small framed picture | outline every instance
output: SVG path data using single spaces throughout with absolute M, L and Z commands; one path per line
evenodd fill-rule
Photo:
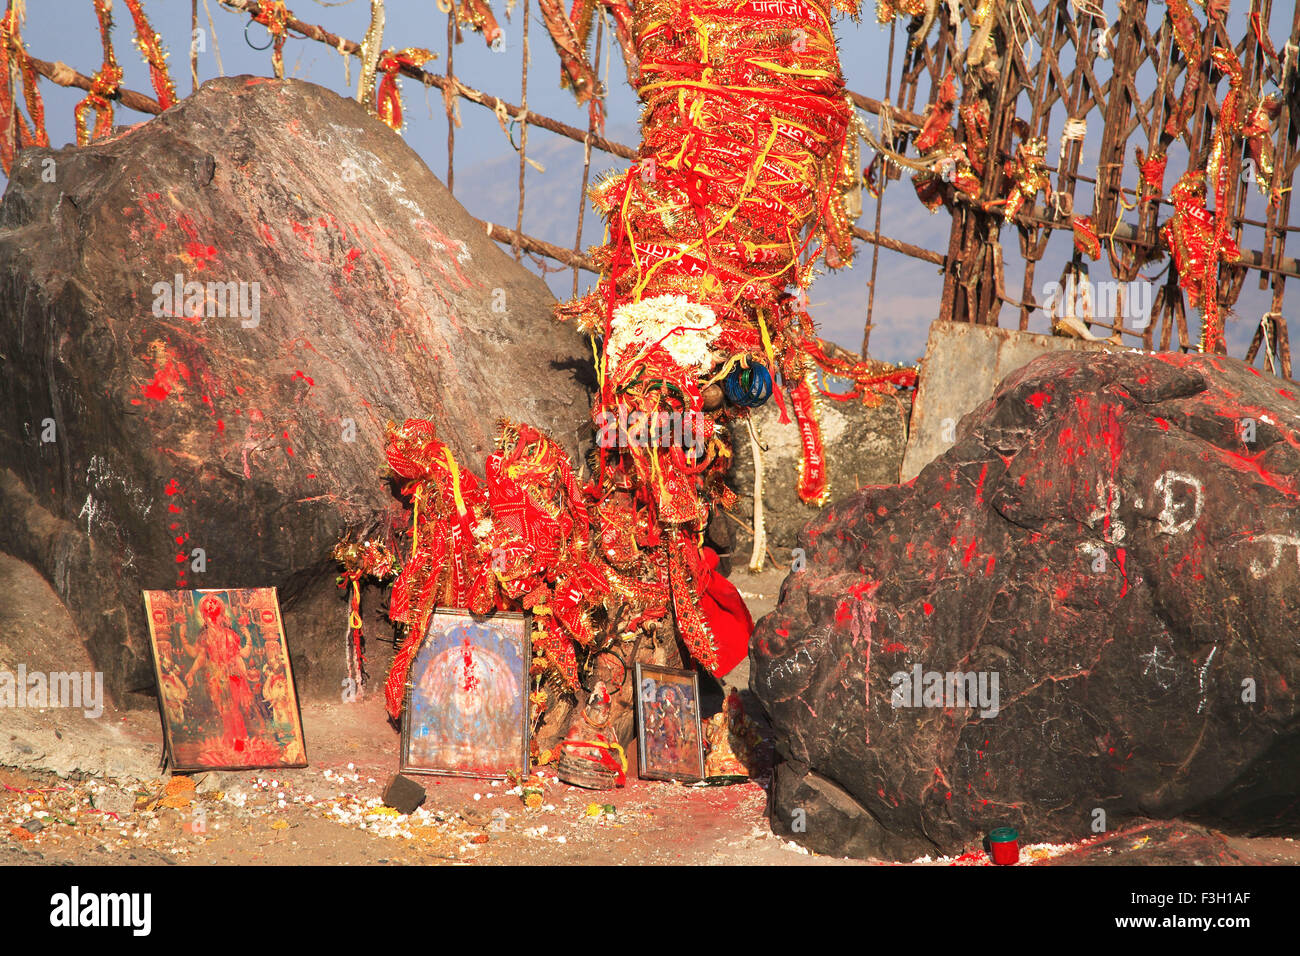
M 698 677 L 696 672 L 652 665 L 636 663 L 639 733 L 638 738 L 639 770 L 641 778 L 690 782 L 703 780 L 703 754 L 699 699 Z
M 307 765 L 300 711 L 275 588 L 244 589 L 143 592 L 153 654 L 166 747 L 174 770 L 184 771 L 303 767 Z
M 435 610 L 410 667 L 402 724 L 401 771 L 406 772 L 497 779 L 513 771 L 528 773 L 528 670 L 531 656 L 530 615 L 501 612 L 482 617 L 460 609 Z

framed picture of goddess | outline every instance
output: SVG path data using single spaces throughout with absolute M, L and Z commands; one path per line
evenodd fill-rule
M 301 767 L 307 765 L 299 705 L 275 588 L 147 592 L 143 593 L 150 635 L 166 748 L 175 771 Z

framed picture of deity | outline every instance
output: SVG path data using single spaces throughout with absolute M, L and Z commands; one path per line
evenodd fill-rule
M 303 767 L 307 765 L 300 709 L 275 588 L 143 591 L 167 753 L 174 771 L 187 771 Z
M 410 665 L 403 712 L 400 768 L 403 773 L 430 774 L 493 779 L 505 778 L 511 771 L 528 773 L 528 676 L 531 654 L 531 616 L 501 611 L 484 617 L 463 610 L 443 609 L 433 611 L 423 638 Z
M 636 663 L 639 773 L 642 778 L 659 780 L 700 781 L 704 776 L 703 752 L 699 697 L 698 677 L 696 672 L 646 664 Z

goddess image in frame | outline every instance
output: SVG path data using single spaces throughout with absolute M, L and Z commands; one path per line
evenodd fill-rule
M 638 662 L 636 668 L 639 734 L 639 770 L 642 777 L 648 779 L 679 780 L 689 782 L 703 779 L 703 752 L 699 702 L 698 675 L 691 671 L 646 664 Z
M 305 767 L 305 746 L 297 698 L 275 588 L 144 592 L 166 741 L 175 770 Z
M 437 610 L 432 614 L 426 635 L 411 666 L 403 724 L 402 771 L 500 779 L 511 771 L 527 772 L 527 700 L 529 653 L 529 621 L 526 615 L 503 613 L 481 618 L 461 610 Z

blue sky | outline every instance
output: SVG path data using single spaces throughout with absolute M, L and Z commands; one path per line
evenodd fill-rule
M 929 323 L 937 316 L 942 283 L 937 266 L 881 249 L 871 346 L 875 358 L 911 363 L 921 356 Z M 456 138 L 455 194 L 475 216 L 514 227 L 519 159 L 489 110 L 463 100 Z M 545 167 L 545 173 L 527 168 L 524 231 L 568 248 L 574 243 L 583 146 L 533 126 L 529 133 L 529 155 Z M 43 59 L 64 61 L 91 76 L 102 61 L 97 25 L 90 0 L 29 0 L 24 34 L 30 53 Z M 871 248 L 861 243 L 854 267 L 822 277 L 810 291 L 811 311 L 825 337 L 857 351 L 866 315 Z M 468 32 L 455 52 L 455 70 L 462 82 L 520 103 L 522 0 L 507 19 L 502 1 L 492 4 L 506 35 L 505 50 L 492 53 L 479 35 Z M 208 0 L 216 32 L 199 58 L 200 82 L 218 75 L 217 49 L 226 75 L 271 74 L 270 51 L 252 49 L 267 42 L 266 30 Z M 859 23 L 842 17 L 836 27 L 849 88 L 883 99 L 890 27 L 877 25 L 872 5 Z M 585 129 L 587 114 L 559 84 L 559 63 L 534 4 L 530 31 L 531 59 L 528 95 L 529 108 Z M 951 218 L 944 212 L 929 214 L 904 178 L 886 189 L 881 231 L 924 247 L 945 251 Z M 446 173 L 446 124 L 439 92 L 402 80 L 407 140 L 441 179 Z M 388 0 L 385 46 L 424 46 L 439 53 L 430 70 L 445 70 L 445 18 L 433 0 Z M 356 87 L 355 60 L 348 90 L 341 55 L 314 41 L 291 37 L 284 50 L 286 74 L 350 95 Z M 146 9 L 165 43 L 179 94 L 189 94 L 189 0 L 147 0 Z M 369 21 L 368 0 L 296 0 L 289 5 L 296 16 L 359 42 Z M 609 65 L 608 138 L 635 146 L 639 108 L 616 51 Z M 1231 353 L 1240 356 L 1270 298 L 1253 274 L 1247 278 L 1227 333 Z M 116 3 L 115 43 L 127 87 L 152 94 L 147 69 L 131 44 L 132 24 L 123 4 Z M 73 107 L 85 94 L 42 81 L 52 144 L 74 142 Z M 1057 279 L 1072 249 L 1068 232 L 1054 236 L 1036 274 L 1035 286 Z M 1003 229 L 1007 294 L 1018 298 L 1023 278 L 1015 229 Z M 1083 172 L 1093 173 L 1101 135 L 1097 113 L 1084 145 Z M 588 208 L 582 246 L 601 242 L 602 222 Z M 566 270 L 547 278 L 557 298 L 569 297 L 573 274 Z M 625 167 L 626 162 L 593 150 L 592 173 Z M 1165 185 L 1171 188 L 1187 159 L 1174 148 Z M 1245 9 L 1230 14 L 1229 31 L 1238 37 L 1244 29 Z M 1055 166 L 1061 118 L 1049 137 L 1048 163 Z M 874 220 L 875 201 L 864 196 L 866 210 L 859 224 L 870 230 Z M 1284 45 L 1285 17 L 1277 16 L 1272 31 L 1277 49 Z M 1252 194 L 1246 213 L 1264 219 L 1263 199 Z M 1134 182 L 1132 146 L 1145 143 L 1143 138 L 1130 142 L 1125 184 Z M 116 122 L 126 125 L 147 118 L 119 108 Z M 1259 230 L 1247 230 L 1242 246 L 1260 248 Z M 1091 267 L 1094 280 L 1110 277 L 1104 259 Z M 1165 8 L 1153 4 L 1148 18 L 1153 33 Z M 899 25 L 895 74 L 907 36 Z M 1109 62 L 1098 60 L 1094 66 L 1102 83 L 1109 72 Z M 1016 312 L 1007 305 L 1002 314 L 1003 325 L 1015 325 Z M 1091 206 L 1086 185 L 1080 186 L 1077 206 Z M 1047 320 L 1038 312 L 1030 328 L 1045 332 Z M 1145 93 L 1153 79 L 1140 73 L 1137 86 Z M 582 272 L 579 289 L 587 289 L 594 277 Z M 200 26 L 207 31 L 207 17 L 200 1 Z M 1113 21 L 1116 4 L 1103 4 Z M 1066 53 L 1061 69 L 1072 66 Z

